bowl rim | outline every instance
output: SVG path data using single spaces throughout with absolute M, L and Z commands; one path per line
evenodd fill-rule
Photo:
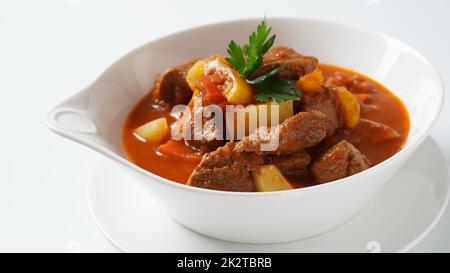
M 93 81 L 88 86 L 67 99 L 54 108 L 48 113 L 46 123 L 49 129 L 57 134 L 88 147 L 119 163 L 131 168 L 133 170 L 159 183 L 183 190 L 191 191 L 202 194 L 214 194 L 228 196 L 244 197 L 249 196 L 255 197 L 266 196 L 296 194 L 303 192 L 310 191 L 321 190 L 338 186 L 342 186 L 368 174 L 379 171 L 391 162 L 403 156 L 406 152 L 414 149 L 424 141 L 435 124 L 442 110 L 444 101 L 444 87 L 442 79 L 438 71 L 431 61 L 422 54 L 407 44 L 389 35 L 362 27 L 340 22 L 316 18 L 285 16 L 275 16 L 268 18 L 255 17 L 242 18 L 223 20 L 210 23 L 202 24 L 179 30 L 153 39 L 135 48 L 124 55 L 111 64 Z M 202 28 L 219 26 L 225 24 L 249 23 L 260 19 L 282 21 L 306 21 L 312 23 L 326 24 L 348 29 L 352 31 L 368 33 L 402 45 L 415 55 L 421 58 L 431 66 L 438 79 L 438 96 L 439 104 L 432 121 L 428 126 L 424 133 L 415 141 L 404 145 L 397 153 L 380 163 L 368 169 L 353 175 L 326 183 L 300 188 L 282 191 L 260 192 L 243 192 L 223 191 L 196 187 L 177 182 L 161 177 L 146 170 L 138 166 L 125 158 L 106 148 L 95 143 L 76 137 L 55 125 L 51 120 L 53 111 L 70 99 L 89 90 L 92 86 L 112 70 L 116 65 L 152 43 L 173 37 L 185 32 L 200 31 Z

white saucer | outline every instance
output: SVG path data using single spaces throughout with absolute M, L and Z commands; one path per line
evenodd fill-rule
M 260 245 L 231 243 L 206 237 L 185 228 L 172 220 L 156 202 L 123 170 L 107 159 L 103 160 L 95 171 L 89 194 L 92 212 L 97 224 L 111 242 L 123 251 L 130 252 L 325 252 L 400 252 L 407 251 L 423 238 L 435 225 L 445 209 L 449 195 L 449 171 L 446 159 L 434 141 L 429 137 L 406 163 L 369 203 L 363 211 L 342 226 L 319 236 L 289 243 Z

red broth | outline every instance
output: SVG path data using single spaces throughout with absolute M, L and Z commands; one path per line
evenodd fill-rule
M 346 139 L 353 144 L 375 165 L 387 159 L 399 151 L 405 142 L 408 135 L 410 125 L 408 112 L 401 100 L 385 87 L 368 77 L 354 71 L 326 64 L 318 64 L 324 75 L 326 80 L 339 85 L 344 85 L 362 101 L 361 112 L 361 118 L 384 124 L 396 130 L 400 134 L 397 138 L 377 143 L 365 140 L 368 132 L 363 129 L 357 130 L 344 129 L 339 131 L 329 140 L 324 142 L 309 150 L 313 158 L 322 153 L 335 140 Z M 181 183 L 186 183 L 193 170 L 201 158 L 200 154 L 183 143 L 171 141 L 169 145 L 165 147 L 165 152 L 161 153 L 157 145 L 139 140 L 133 133 L 136 128 L 150 121 L 162 117 L 166 117 L 170 124 L 176 120 L 170 114 L 170 109 L 158 108 L 151 102 L 151 97 L 147 95 L 136 105 L 127 118 L 123 132 L 123 145 L 127 157 L 131 162 L 148 171 L 164 178 Z M 296 188 L 314 185 L 314 180 L 309 176 L 303 177 L 288 177 L 289 181 Z

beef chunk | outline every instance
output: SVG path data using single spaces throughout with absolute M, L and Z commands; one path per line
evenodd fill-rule
M 189 86 L 186 80 L 186 76 L 188 71 L 197 60 L 192 60 L 188 62 L 171 68 L 165 71 L 156 82 L 156 86 L 152 94 L 156 101 L 162 101 L 172 106 L 179 104 L 188 104 L 192 96 L 192 91 Z
M 351 144 L 347 141 L 343 140 L 331 148 L 314 163 L 311 170 L 316 182 L 323 183 L 343 178 L 360 172 L 369 168 L 371 164 L 369 160 L 358 150 Z
M 189 121 L 191 129 L 191 139 L 186 140 L 187 144 L 195 149 L 200 151 L 202 154 L 216 150 L 219 147 L 225 144 L 224 135 L 221 140 L 216 137 L 216 124 L 214 123 L 214 119 L 209 119 L 203 118 L 203 130 L 199 132 L 196 132 L 194 126 L 194 120 L 193 118 Z
M 216 134 L 216 128 L 217 124 L 214 122 L 214 118 L 204 117 L 203 115 L 204 107 L 198 107 L 191 109 L 193 105 L 188 105 L 188 107 L 182 115 L 176 116 L 177 120 L 176 126 L 178 127 L 178 131 L 182 133 L 186 143 L 191 147 L 201 152 L 202 154 L 216 150 L 219 147 L 225 145 L 225 132 L 221 132 L 223 133 L 221 140 Z M 195 129 L 194 122 L 196 114 L 201 116 L 202 119 L 201 130 L 196 131 Z
M 351 129 L 349 128 L 341 128 L 337 130 L 334 134 L 326 139 L 323 143 L 325 147 L 330 147 L 338 143 L 343 140 L 345 140 L 355 145 L 363 143 L 374 145 L 386 142 L 400 140 L 400 134 L 393 128 L 381 123 L 361 118 L 357 126 Z
M 243 166 L 236 162 L 232 165 L 219 168 L 202 168 L 196 169 L 189 179 L 187 184 L 192 186 L 209 189 L 217 190 L 226 191 L 249 192 L 254 191 L 254 183 L 250 174 Z
M 270 162 L 269 164 L 272 164 L 277 166 L 285 176 L 297 176 L 304 175 L 308 173 L 308 166 L 311 160 L 310 156 L 303 150 L 290 154 L 286 154 L 271 156 L 272 155 L 267 156 Z
M 249 170 L 253 164 L 260 165 L 262 161 L 261 157 L 254 157 L 250 154 L 246 153 L 240 153 L 235 151 L 235 142 L 228 142 L 227 144 L 210 153 L 204 155 L 201 162 L 194 170 L 187 183 L 189 185 L 203 188 L 227 191 L 238 191 L 245 192 L 254 191 L 254 184 Z
M 283 66 L 282 70 L 278 72 L 278 73 L 275 77 L 283 79 L 287 79 L 298 80 L 302 76 L 306 74 L 315 70 L 318 61 L 315 57 L 305 56 L 301 55 L 291 48 L 285 47 L 275 47 L 271 49 L 264 55 L 263 60 L 263 65 L 254 73 L 254 77 L 257 77 L 263 75 L 272 70 L 278 67 Z
M 356 127 L 352 130 L 358 135 L 359 135 L 362 140 L 367 141 L 373 144 L 376 144 L 395 139 L 399 139 L 400 135 L 396 130 L 384 124 L 377 122 L 365 119 L 360 119 L 360 121 Z
M 284 153 L 291 153 L 318 144 L 325 136 L 326 132 L 325 121 L 325 117 L 322 113 L 315 111 L 310 111 L 306 112 L 301 112 L 281 123 L 279 127 L 279 146 L 277 150 L 277 154 Z
M 266 155 L 236 150 L 237 144 L 233 142 L 229 142 L 215 151 L 204 155 L 200 163 L 194 170 L 187 183 L 189 185 L 204 188 L 227 191 L 255 191 L 255 186 L 250 173 L 263 165 L 273 164 L 279 168 L 285 176 L 290 176 L 303 175 L 308 173 L 308 166 L 310 162 L 310 156 L 303 150 L 290 154 L 276 155 L 272 154 Z
M 261 137 L 247 137 L 237 143 L 233 142 L 229 142 L 223 146 L 212 152 L 205 154 L 200 163 L 195 169 L 188 181 L 188 185 L 205 188 L 228 191 L 253 191 L 255 188 L 250 172 L 262 165 L 273 164 L 278 166 L 285 175 L 299 175 L 307 172 L 307 167 L 310 161 L 310 157 L 303 149 L 314 145 L 318 143 L 324 138 L 326 133 L 325 126 L 325 117 L 322 113 L 315 111 L 310 112 L 302 112 L 286 120 L 273 130 L 269 132 Z M 265 152 L 260 152 L 260 144 L 269 143 L 273 137 L 278 137 L 274 134 L 279 134 L 279 145 L 275 151 Z
M 336 91 L 334 88 L 326 88 L 324 87 L 321 91 L 313 94 L 303 94 L 301 101 L 302 101 L 304 110 L 307 111 L 315 110 L 323 113 L 326 117 L 326 136 L 330 136 L 334 133 L 336 129 L 342 127 L 343 123 L 342 117 L 339 112 L 339 104 Z
M 317 144 L 326 136 L 325 115 L 317 111 L 311 111 L 309 112 L 301 112 L 285 120 L 277 127 L 273 130 L 262 130 L 262 128 L 258 128 L 255 132 L 238 143 L 236 149 L 239 151 L 253 152 L 262 153 L 261 148 L 261 144 L 265 144 L 276 143 L 275 139 L 278 137 L 278 144 L 275 150 L 266 152 L 263 153 L 273 153 L 277 154 L 288 153 L 292 153 Z

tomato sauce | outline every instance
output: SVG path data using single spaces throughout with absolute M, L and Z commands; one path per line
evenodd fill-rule
M 401 100 L 385 87 L 368 77 L 353 71 L 331 65 L 319 64 L 327 82 L 337 85 L 344 85 L 361 100 L 361 118 L 381 123 L 395 129 L 398 133 L 397 137 L 385 141 L 377 142 L 367 140 L 367 135 L 370 131 L 365 131 L 363 126 L 360 130 L 339 130 L 330 139 L 346 139 L 357 148 L 375 165 L 387 159 L 399 151 L 407 139 L 410 124 L 408 112 Z M 171 123 L 175 121 L 170 112 L 172 110 L 153 104 L 151 96 L 147 95 L 136 105 L 127 118 L 123 131 L 123 145 L 127 158 L 133 163 L 146 170 L 164 178 L 181 183 L 186 183 L 193 170 L 201 158 L 200 153 L 180 142 L 172 141 L 166 145 L 161 146 L 142 141 L 132 133 L 136 128 L 150 121 L 164 116 Z M 288 178 L 292 185 L 297 188 L 315 184 L 312 178 L 308 177 L 292 177 Z M 309 151 L 313 158 L 325 150 L 329 146 L 325 141 Z M 163 153 L 159 149 L 164 149 L 167 151 Z

